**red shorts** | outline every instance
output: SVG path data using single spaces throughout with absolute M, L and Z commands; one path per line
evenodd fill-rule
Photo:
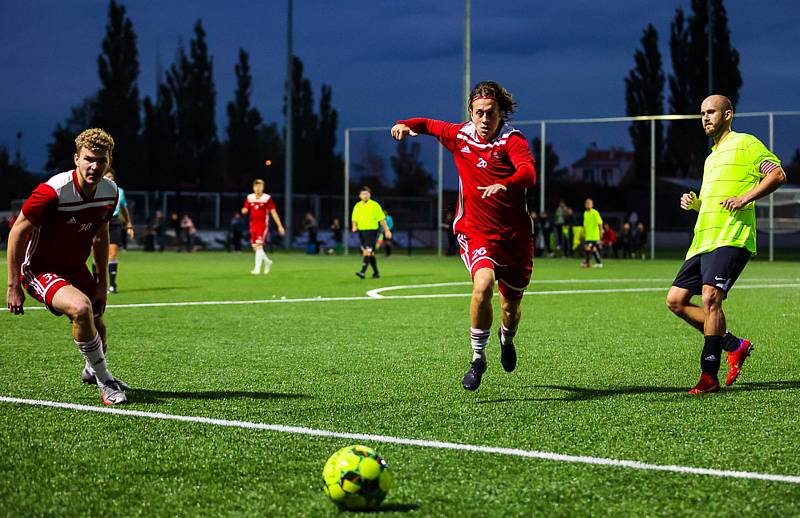
M 69 274 L 43 273 L 32 273 L 28 276 L 22 275 L 20 280 L 26 291 L 36 300 L 42 303 L 54 314 L 58 316 L 63 314 L 52 307 L 53 296 L 62 288 L 69 285 L 73 286 L 83 293 L 92 301 L 97 285 L 93 276 L 85 266 L 83 269 Z M 102 315 L 104 308 L 95 305 L 93 309 L 96 316 Z
M 479 237 L 468 237 L 463 234 L 456 234 L 461 250 L 461 257 L 472 278 L 479 269 L 488 268 L 494 270 L 496 279 L 499 281 L 498 288 L 503 296 L 510 299 L 520 299 L 530 281 L 533 267 L 534 244 L 532 236 L 529 238 L 525 237 L 504 241 L 491 240 Z
M 268 228 L 265 224 L 255 225 L 251 224 L 250 229 L 250 240 L 252 245 L 258 244 L 262 244 L 266 242 L 266 238 L 268 233 Z

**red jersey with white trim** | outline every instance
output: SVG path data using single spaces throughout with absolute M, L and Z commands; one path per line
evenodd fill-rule
M 78 181 L 77 172 L 73 170 L 55 175 L 46 182 L 38 185 L 22 207 L 22 212 L 29 221 L 37 227 L 30 236 L 22 266 L 23 275 L 46 272 L 68 274 L 86 267 L 86 261 L 91 251 L 93 241 L 99 227 L 110 220 L 118 201 L 118 188 L 114 182 L 104 177 L 98 185 L 93 197 L 89 198 L 81 189 Z
M 532 234 L 532 223 L 527 210 L 526 199 L 526 189 L 535 185 L 536 177 L 533 157 L 525 137 L 508 123 L 503 123 L 496 136 L 488 142 L 481 138 L 472 122 L 457 124 L 422 118 L 414 118 L 397 122 L 406 125 L 416 133 L 433 135 L 453 154 L 459 177 L 459 200 L 453 227 L 456 233 L 496 240 L 512 239 L 518 236 L 530 238 Z M 483 191 L 479 189 L 496 183 L 506 186 L 508 190 L 498 192 L 489 197 L 483 198 Z
M 251 226 L 257 226 L 261 227 L 266 225 L 269 212 L 277 208 L 271 196 L 265 193 L 258 197 L 253 193 L 250 193 L 246 199 L 243 208 L 247 208 L 250 219 Z

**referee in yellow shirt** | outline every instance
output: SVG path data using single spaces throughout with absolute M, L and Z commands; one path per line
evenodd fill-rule
M 359 232 L 360 244 L 362 255 L 362 269 L 355 274 L 363 280 L 367 269 L 371 264 L 374 279 L 380 277 L 374 252 L 378 236 L 378 227 L 382 226 L 386 239 L 392 239 L 392 234 L 387 225 L 382 207 L 378 203 L 371 199 L 371 189 L 365 185 L 359 192 L 360 202 L 356 203 L 351 214 L 352 232 Z

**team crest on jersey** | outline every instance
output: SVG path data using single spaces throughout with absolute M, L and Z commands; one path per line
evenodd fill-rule
M 461 152 L 465 154 L 467 154 L 471 153 L 471 151 L 468 145 L 464 145 L 461 149 Z
M 487 162 L 482 158 L 478 160 L 477 167 L 481 168 L 485 168 L 487 166 Z

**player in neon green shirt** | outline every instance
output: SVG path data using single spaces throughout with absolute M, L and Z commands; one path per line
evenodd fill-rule
M 693 192 L 684 193 L 679 201 L 682 209 L 699 211 L 693 239 L 684 263 L 667 295 L 666 303 L 671 311 L 704 334 L 704 346 L 701 356 L 701 378 L 689 394 L 701 394 L 720 391 L 720 385 L 717 378 L 722 350 L 726 350 L 729 369 L 725 385 L 731 385 L 737 378 L 744 362 L 754 347 L 749 340 L 738 338 L 726 330 L 726 322 L 722 307 L 722 303 L 751 256 L 756 253 L 755 201 L 773 192 L 787 180 L 778 158 L 754 136 L 732 131 L 733 107 L 729 99 L 720 95 L 712 95 L 704 100 L 701 106 L 701 118 L 705 133 L 713 139 L 714 145 L 705 162 L 702 186 L 699 197 Z M 691 303 L 691 296 L 702 294 L 702 308 Z
M 585 259 L 582 268 L 588 268 L 590 264 L 590 257 L 594 257 L 596 262 L 594 268 L 602 268 L 603 266 L 599 253 L 598 244 L 601 238 L 603 221 L 599 212 L 595 209 L 591 198 L 585 199 L 585 211 L 583 217 L 584 239 L 584 247 Z
M 371 198 L 371 188 L 363 186 L 359 194 L 360 201 L 353 207 L 351 218 L 352 232 L 359 232 L 362 255 L 362 269 L 355 274 L 363 280 L 367 269 L 370 264 L 373 270 L 372 278 L 380 278 L 374 251 L 376 246 L 379 225 L 383 227 L 385 238 L 391 240 L 392 234 L 386 223 L 384 212 L 381 206 Z

